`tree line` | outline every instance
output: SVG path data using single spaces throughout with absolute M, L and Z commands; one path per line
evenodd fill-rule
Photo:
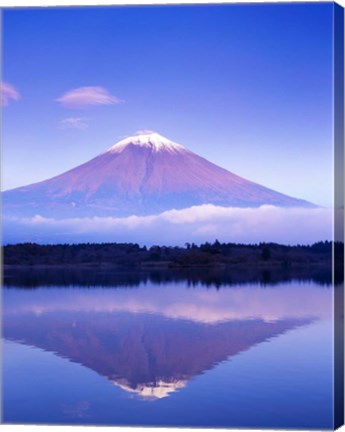
M 208 242 L 198 245 L 194 243 L 186 243 L 183 247 L 162 246 L 156 245 L 148 247 L 133 243 L 91 243 L 69 244 L 49 244 L 25 243 L 3 246 L 3 264 L 7 266 L 26 265 L 33 266 L 37 265 L 58 266 L 85 265 L 97 265 L 104 264 L 123 268 L 154 267 L 189 267 L 222 265 L 227 266 L 238 266 L 251 264 L 264 265 L 272 265 L 277 264 L 288 266 L 293 264 L 304 265 L 314 264 L 323 265 L 331 263 L 333 243 L 329 241 L 323 241 L 308 245 L 283 245 L 275 243 L 241 244 L 235 243 L 222 243 L 216 240 L 212 243 Z M 343 260 L 344 243 L 334 243 L 334 249 L 339 260 Z

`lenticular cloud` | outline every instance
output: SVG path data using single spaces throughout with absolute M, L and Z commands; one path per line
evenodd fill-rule
M 27 241 L 34 241 L 43 243 L 58 242 L 132 242 L 149 245 L 182 245 L 186 242 L 193 242 L 198 243 L 217 239 L 222 242 L 252 243 L 265 242 L 274 242 L 286 244 L 309 244 L 323 240 L 330 240 L 332 236 L 332 210 L 323 208 L 284 208 L 264 205 L 258 208 L 229 208 L 210 205 L 201 205 L 179 210 L 170 210 L 157 215 L 146 216 L 112 217 L 93 217 L 60 219 L 46 218 L 39 215 L 29 218 L 9 218 L 4 220 L 4 242 L 9 243 Z
M 109 93 L 105 88 L 97 86 L 87 86 L 73 89 L 65 93 L 59 98 L 57 100 L 60 104 L 68 108 L 83 108 L 91 106 L 111 105 L 120 103 L 122 101 Z
M 84 130 L 88 128 L 88 124 L 85 118 L 75 117 L 71 117 L 63 119 L 59 123 L 59 128 L 62 129 L 67 129 L 72 128 L 77 129 Z

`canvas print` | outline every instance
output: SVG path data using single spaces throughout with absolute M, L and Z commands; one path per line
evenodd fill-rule
M 1 100 L 2 104 L 2 424 L 285 429 L 335 429 L 343 424 L 343 389 L 344 171 L 344 10 L 334 2 L 18 8 L 2 8 Z

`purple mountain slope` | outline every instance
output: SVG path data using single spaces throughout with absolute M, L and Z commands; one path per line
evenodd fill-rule
M 118 216 L 157 214 L 167 210 L 185 208 L 196 205 L 211 204 L 227 207 L 256 207 L 267 204 L 285 207 L 314 207 L 312 203 L 285 195 L 240 177 L 214 164 L 181 146 L 155 133 L 147 132 L 124 139 L 97 157 L 75 168 L 48 180 L 3 192 L 3 206 L 5 214 L 27 216 L 38 214 L 51 217 Z

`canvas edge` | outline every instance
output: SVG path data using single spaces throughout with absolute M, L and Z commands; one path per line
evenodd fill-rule
M 344 425 L 344 8 L 334 2 L 333 54 L 334 70 L 333 94 L 334 124 L 334 232 L 333 255 L 334 319 L 334 385 L 333 389 L 334 405 L 334 430 Z M 337 242 L 340 242 L 340 246 L 336 247 Z

